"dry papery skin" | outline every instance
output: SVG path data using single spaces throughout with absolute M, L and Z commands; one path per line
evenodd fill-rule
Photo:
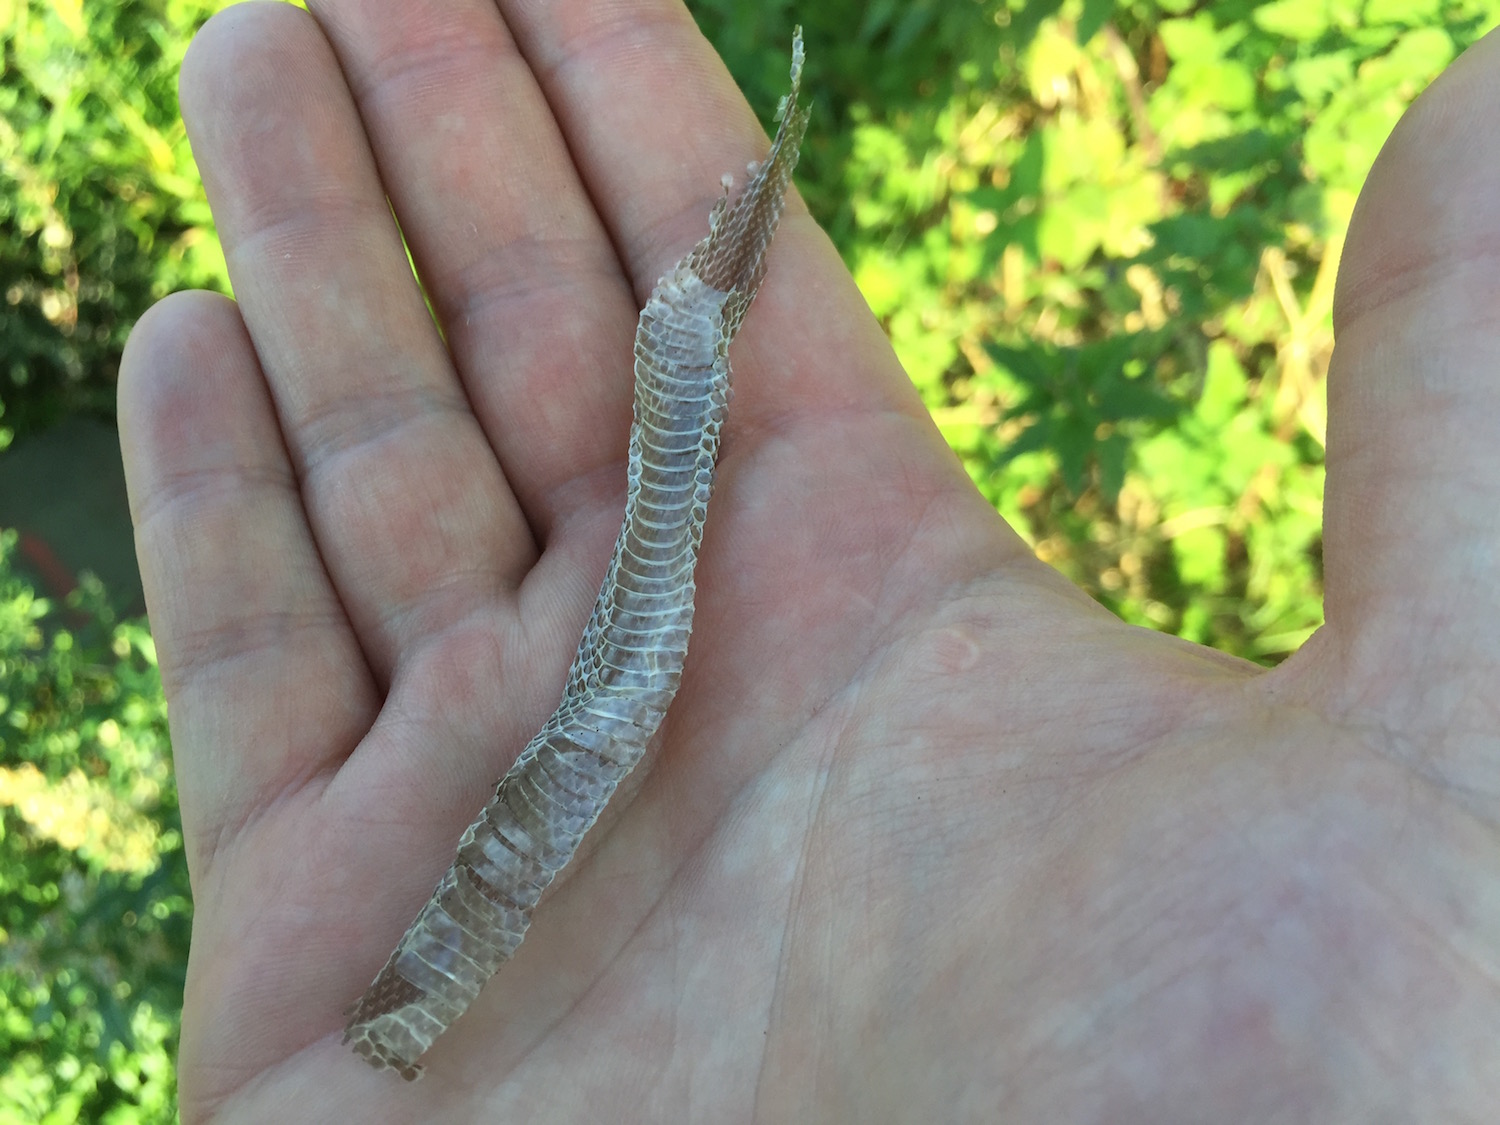
M 694 614 L 694 574 L 730 390 L 729 348 L 765 274 L 765 255 L 778 224 L 809 113 L 797 105 L 804 55 L 799 27 L 793 42 L 791 88 L 778 110 L 780 124 L 766 160 L 750 166 L 750 179 L 731 205 L 726 192 L 710 216 L 710 234 L 659 281 L 640 316 L 635 342 L 635 398 L 629 447 L 627 503 L 619 537 L 556 710 L 499 783 L 479 817 L 463 834 L 453 863 L 370 987 L 354 1005 L 344 1040 L 373 1065 L 413 1080 L 421 1071 L 416 1061 L 463 1012 L 521 943 L 542 893 L 572 857 L 622 780 L 640 760 L 678 690 Z

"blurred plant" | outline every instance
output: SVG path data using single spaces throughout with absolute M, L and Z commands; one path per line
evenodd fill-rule
M 177 109 L 175 91 L 178 66 L 194 28 L 226 0 L 10 0 L 0 5 L 0 261 L 0 391 L 9 426 L 23 434 L 80 411 L 112 418 L 118 358 L 131 325 L 153 300 L 174 289 L 198 285 L 228 291 L 222 257 Z
M 831 232 L 939 425 L 981 489 L 1046 558 L 1123 617 L 1263 661 L 1291 652 L 1320 623 L 1323 382 L 1332 345 L 1331 306 L 1338 256 L 1354 199 L 1372 161 L 1406 104 L 1500 13 L 1495 0 L 1219 0 L 1058 0 L 902 5 L 829 0 L 808 23 L 809 89 L 833 91 L 810 130 L 809 201 Z M 774 73 L 769 45 L 751 64 L 744 38 L 777 45 L 793 5 L 698 1 L 693 8 L 742 81 L 759 90 Z
M 176 1110 L 172 1064 L 188 940 L 189 890 L 169 758 L 166 713 L 152 642 L 142 623 L 115 623 L 97 581 L 85 580 L 64 606 L 51 606 L 9 570 L 15 532 L 0 533 L 0 928 L 0 1059 L 0 1122 L 170 1122 Z

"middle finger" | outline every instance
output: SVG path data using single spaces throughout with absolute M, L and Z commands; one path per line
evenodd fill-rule
M 544 96 L 491 0 L 309 0 L 340 58 L 373 143 L 380 169 L 478 416 L 539 539 L 547 542 L 561 517 L 578 511 L 589 532 L 617 521 L 632 390 L 630 342 L 637 313 L 633 295 Z

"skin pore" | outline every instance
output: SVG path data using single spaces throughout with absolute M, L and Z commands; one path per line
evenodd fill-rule
M 120 421 L 143 574 L 166 687 L 196 906 L 179 1067 L 183 1122 L 759 1121 L 1256 1122 L 1486 1121 L 1500 1102 L 1493 1029 L 1500 1024 L 1500 588 L 1500 328 L 1500 155 L 1482 141 L 1500 109 L 1500 41 L 1481 41 L 1424 95 L 1393 134 L 1361 197 L 1342 262 L 1330 394 L 1325 546 L 1328 625 L 1274 672 L 1119 622 L 1039 561 L 973 489 L 926 414 L 831 244 L 793 199 L 734 354 L 736 390 L 700 565 L 697 621 L 682 687 L 652 759 L 545 901 L 521 952 L 423 1060 L 428 1074 L 411 1086 L 374 1072 L 339 1043 L 345 1015 L 452 857 L 458 833 L 554 704 L 620 522 L 636 311 L 662 271 L 703 235 L 722 174 L 764 154 L 764 133 L 685 10 L 670 0 L 317 0 L 236 5 L 207 24 L 183 65 L 182 102 L 238 298 L 178 293 L 141 319 L 121 366 Z M 407 265 L 403 232 L 443 329 L 440 336 Z

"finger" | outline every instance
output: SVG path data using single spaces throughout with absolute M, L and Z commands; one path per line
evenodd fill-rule
M 578 0 L 542 4 L 500 0 L 500 7 L 560 124 L 591 197 L 642 301 L 661 274 L 706 232 L 706 216 L 726 172 L 742 183 L 747 162 L 765 157 L 768 141 L 753 112 L 680 0 L 641 0 L 607 5 Z M 737 393 L 730 428 L 743 448 L 799 422 L 811 422 L 804 432 L 811 441 L 828 412 L 891 412 L 923 419 L 922 406 L 834 249 L 794 196 L 770 254 L 769 275 L 736 348 Z M 946 459 L 940 437 L 931 429 L 930 451 Z M 815 112 L 808 136 L 815 139 L 820 124 Z
M 339 766 L 368 727 L 378 702 L 368 670 L 320 560 L 251 342 L 234 304 L 213 294 L 185 293 L 164 300 L 137 322 L 119 369 L 119 424 L 139 561 L 164 683 L 171 707 L 174 756 L 190 862 L 197 882 L 219 838 L 268 800 Z
M 493 601 L 524 574 L 536 555 L 530 532 L 471 411 L 415 283 L 356 112 L 339 68 L 313 18 L 288 4 L 252 3 L 229 8 L 204 26 L 183 64 L 182 108 L 214 208 L 236 292 L 274 399 L 319 549 L 377 675 L 386 682 L 399 652 Z
M 1329 380 L 1330 405 L 1325 535 L 1328 628 L 1317 646 L 1337 673 L 1340 704 L 1365 708 L 1396 741 L 1443 773 L 1500 795 L 1500 762 L 1493 761 L 1493 688 L 1500 652 L 1500 589 L 1495 580 L 1500 547 L 1500 333 L 1494 314 L 1500 295 L 1500 199 L 1494 192 L 1500 157 L 1474 139 L 1500 111 L 1500 40 L 1491 34 L 1448 70 L 1403 118 L 1376 163 L 1357 206 L 1342 263 L 1335 313 L 1337 344 Z
M 312 5 L 337 53 L 372 141 L 382 176 L 467 388 L 468 395 L 535 530 L 545 540 L 560 514 L 582 507 L 607 523 L 617 521 L 632 390 L 630 343 L 637 311 L 629 285 L 578 177 L 555 121 L 491 0 L 313 0 Z
M 979 496 L 928 415 L 834 248 L 794 196 L 769 252 L 767 278 L 734 345 L 735 397 L 726 428 L 719 478 L 719 514 L 711 520 L 701 568 L 707 585 L 734 589 L 724 612 L 737 612 L 735 648 L 754 649 L 756 628 L 775 629 L 772 617 L 743 614 L 745 605 L 785 605 L 787 574 L 829 590 L 883 583 L 892 556 L 865 559 L 868 569 L 849 566 L 863 533 L 878 523 L 903 542 L 911 529 L 941 511 L 983 530 L 973 564 L 989 567 L 1031 552 Z M 724 172 L 742 177 L 747 161 L 764 158 L 769 143 L 754 114 L 679 0 L 638 0 L 609 4 L 562 0 L 544 4 L 499 0 L 499 7 L 547 98 L 594 204 L 641 299 L 664 271 L 702 236 Z M 858 497 L 840 496 L 833 481 L 861 480 Z M 700 667 L 713 656 L 712 640 L 694 650 Z M 804 529 L 812 542 L 804 555 L 794 533 Z M 815 101 L 809 141 L 815 144 L 819 123 Z

